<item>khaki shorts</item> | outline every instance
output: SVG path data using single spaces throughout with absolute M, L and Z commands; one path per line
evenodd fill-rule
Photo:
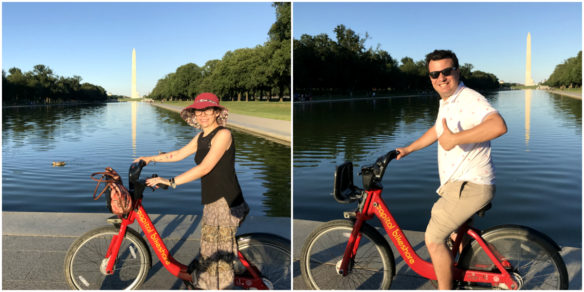
M 431 213 L 431 218 L 427 227 L 425 235 L 426 240 L 435 243 L 445 242 L 446 238 L 460 226 L 491 201 L 494 197 L 495 189 L 495 185 L 486 185 L 460 181 L 452 181 L 443 185 L 439 191 L 440 197 L 433 206 Z

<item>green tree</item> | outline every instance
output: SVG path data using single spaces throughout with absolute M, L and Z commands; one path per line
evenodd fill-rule
M 470 79 L 472 75 L 473 64 L 465 63 L 464 65 L 460 66 L 459 71 L 460 69 L 460 76 L 462 80 Z
M 295 92 L 321 95 L 334 94 L 350 95 L 354 92 L 369 93 L 374 90 L 385 91 L 404 90 L 408 91 L 431 90 L 431 84 L 428 77 L 427 67 L 424 60 L 416 61 L 409 57 L 402 58 L 400 64 L 386 51 L 376 48 L 365 48 L 365 41 L 370 38 L 367 33 L 363 36 L 341 24 L 335 27 L 336 42 L 331 40 L 325 33 L 312 36 L 305 34 L 298 39 L 294 39 L 293 47 L 294 53 L 294 80 Z M 482 72 L 473 79 L 472 64 L 465 64 L 461 69 L 462 74 L 472 83 L 490 88 L 498 86 L 497 77 L 491 74 Z
M 296 91 L 304 93 L 312 93 L 312 91 L 323 92 L 330 88 L 334 88 L 335 71 L 334 67 L 335 55 L 333 51 L 334 41 L 329 38 L 327 34 L 321 34 L 314 36 L 303 34 L 299 40 L 294 40 L 294 82 Z
M 346 50 L 354 54 L 360 54 L 364 49 L 364 43 L 369 37 L 367 32 L 365 38 L 363 38 L 351 29 L 347 29 L 343 24 L 337 26 L 334 30 L 337 40 L 337 45 Z
M 276 8 L 276 21 L 271 27 L 268 33 L 271 41 L 291 41 L 291 2 L 276 2 L 271 5 Z
M 207 61 L 203 67 L 202 68 L 202 73 L 203 79 L 199 82 L 198 87 L 199 91 L 202 92 L 217 92 L 213 83 L 214 83 L 214 77 L 213 73 L 219 65 L 221 61 L 222 60 L 215 59 L 213 60 Z
M 276 2 L 272 4 L 276 9 L 276 21 L 270 29 L 269 34 L 270 40 L 266 45 L 267 49 L 265 52 L 269 60 L 268 67 L 261 69 L 266 72 L 270 80 L 272 80 L 272 87 L 277 88 L 280 101 L 283 101 L 285 92 L 290 92 L 291 74 L 291 56 L 290 52 L 291 46 L 291 2 Z
M 554 87 L 582 87 L 582 51 L 579 51 L 576 57 L 573 57 L 566 60 L 561 64 L 557 65 L 554 71 L 545 83 L 547 85 Z
M 487 89 L 495 89 L 499 88 L 498 78 L 493 74 L 477 70 L 477 71 L 472 72 L 471 76 L 464 80 L 465 84 L 466 85 L 472 88 Z
M 416 62 L 411 58 L 409 57 L 405 57 L 401 59 L 401 65 L 399 66 L 402 84 L 398 85 L 400 89 L 404 90 L 417 90 L 426 89 L 430 87 L 429 81 L 427 77 L 427 68 L 424 60 L 420 60 Z
M 268 31 L 269 39 L 265 44 L 250 48 L 243 48 L 226 52 L 221 60 L 210 60 L 201 68 L 192 63 L 179 67 L 176 72 L 167 75 L 158 81 L 156 86 L 148 97 L 156 100 L 180 98 L 193 98 L 198 92 L 210 91 L 225 99 L 248 100 L 252 98 L 262 97 L 267 91 L 269 96 L 274 92 L 278 92 L 281 101 L 285 94 L 290 92 L 290 66 L 291 6 L 290 2 L 280 2 L 272 4 L 276 11 L 276 21 Z
M 25 73 L 20 69 L 15 67 L 9 69 L 9 76 L 3 70 L 3 104 L 21 104 L 32 103 L 39 104 L 60 103 L 66 101 L 102 101 L 107 99 L 107 95 L 105 91 L 102 87 L 87 83 L 84 87 L 80 85 L 81 77 L 76 75 L 72 77 L 64 77 L 56 75 L 48 66 L 39 64 L 33 67 L 33 70 Z
M 197 85 L 201 81 L 203 77 L 203 73 L 200 67 L 193 63 L 189 63 L 178 67 L 173 77 L 172 83 L 172 87 L 176 89 L 175 96 L 182 100 L 187 100 L 197 95 L 198 91 Z

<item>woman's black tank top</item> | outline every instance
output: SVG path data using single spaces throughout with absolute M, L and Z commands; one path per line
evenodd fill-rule
M 225 198 L 229 206 L 236 206 L 244 202 L 241 189 L 235 171 L 235 146 L 233 136 L 231 143 L 228 149 L 223 155 L 212 170 L 206 175 L 201 178 L 202 190 L 202 204 L 209 204 L 223 197 Z M 220 130 L 225 127 L 219 126 L 206 136 L 203 136 L 203 133 L 200 134 L 197 143 L 197 149 L 194 160 L 198 165 L 202 162 L 209 151 L 211 146 L 211 141 L 215 135 Z

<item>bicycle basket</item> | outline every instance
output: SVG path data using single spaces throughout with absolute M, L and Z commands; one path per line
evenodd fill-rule
M 359 190 L 353 185 L 353 166 L 352 162 L 346 162 L 341 165 L 337 167 L 334 176 L 334 188 L 332 194 L 336 201 L 340 203 L 349 203 L 354 201 L 357 199 L 355 195 L 359 194 Z

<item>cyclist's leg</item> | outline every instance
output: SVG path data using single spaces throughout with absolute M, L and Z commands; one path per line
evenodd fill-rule
M 425 239 L 426 243 L 434 268 L 438 282 L 438 288 L 442 290 L 450 290 L 453 288 L 452 283 L 453 278 L 452 274 L 452 270 L 453 262 L 452 255 L 450 251 L 444 242 L 434 242 L 430 239 L 426 237 Z
M 234 279 L 233 262 L 237 255 L 237 245 L 235 237 L 240 221 L 244 218 L 248 211 L 247 204 L 242 204 L 231 209 L 223 198 L 212 203 L 205 205 L 203 213 L 200 249 L 200 258 L 196 273 L 197 275 L 197 287 L 203 289 L 226 289 L 232 287 Z
M 426 244 L 431 257 L 438 280 L 439 288 L 450 289 L 452 284 L 452 255 L 445 242 L 452 232 L 469 219 L 474 214 L 490 202 L 493 197 L 494 186 L 488 185 L 482 185 L 465 182 L 456 181 L 446 183 L 441 189 L 440 193 L 441 197 L 434 205 L 432 209 L 431 218 L 426 231 L 425 238 Z

